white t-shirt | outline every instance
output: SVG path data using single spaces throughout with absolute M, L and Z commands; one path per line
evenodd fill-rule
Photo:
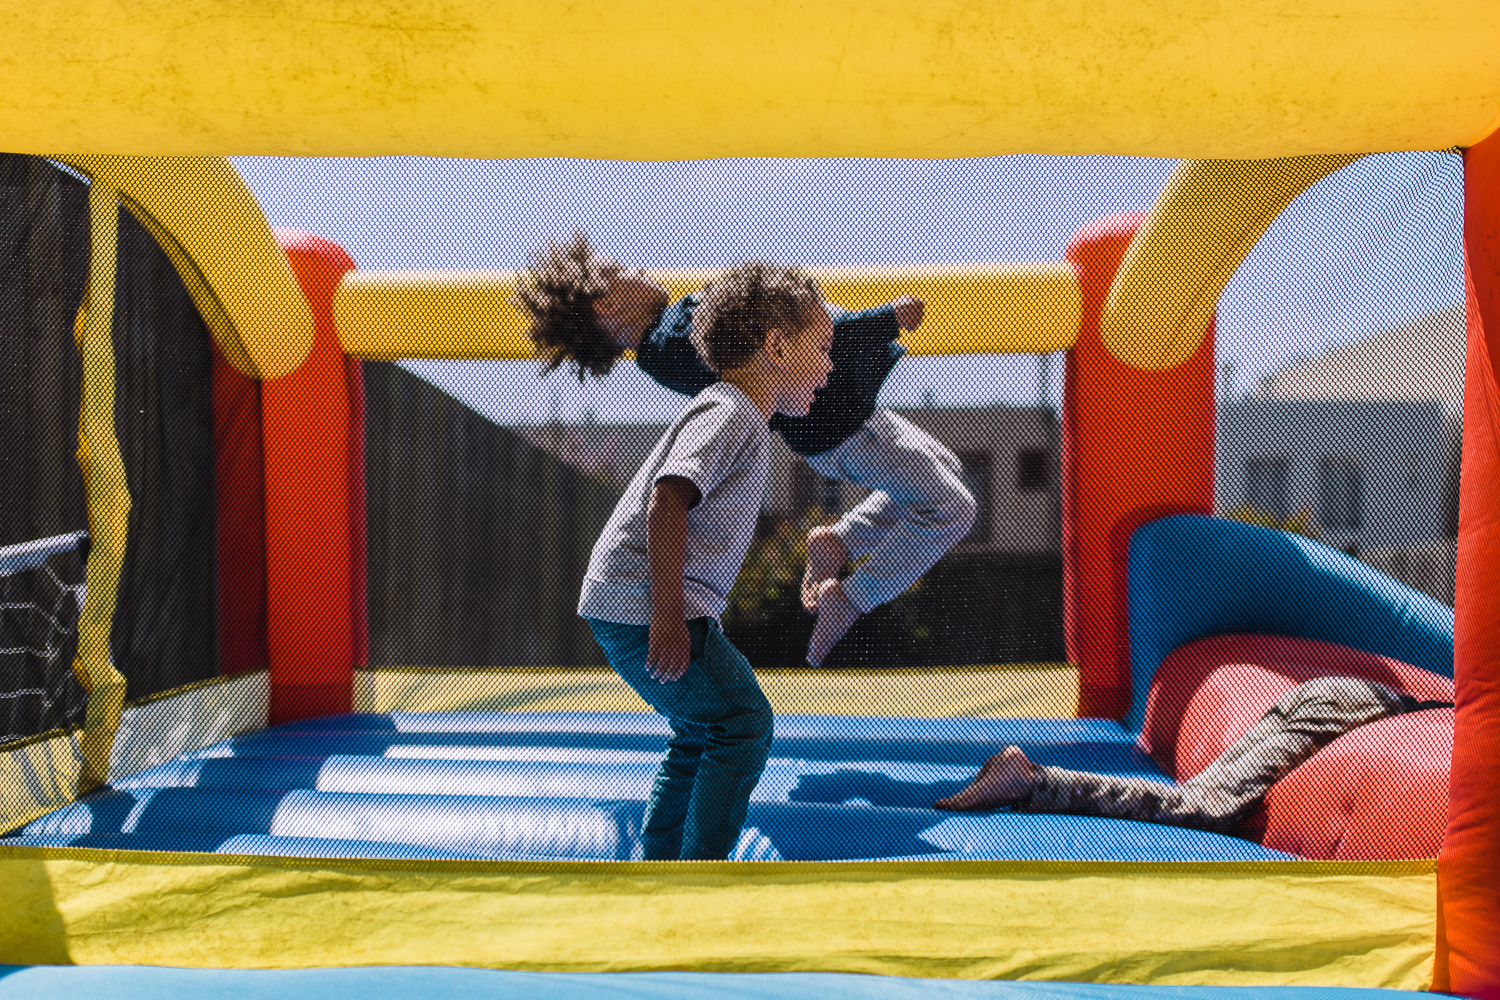
M 742 389 L 721 381 L 697 394 L 664 435 L 633 479 L 595 544 L 582 589 L 578 610 L 582 616 L 626 624 L 650 624 L 652 607 L 647 542 L 648 507 L 656 481 L 673 475 L 693 482 L 700 500 L 688 511 L 683 580 L 685 619 L 720 616 L 754 534 L 768 472 L 770 439 L 767 420 Z

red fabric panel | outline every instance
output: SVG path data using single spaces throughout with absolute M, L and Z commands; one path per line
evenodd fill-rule
M 333 325 L 332 298 L 342 275 L 356 265 L 340 247 L 317 236 L 293 231 L 275 233 L 312 308 L 316 329 L 315 345 L 300 369 L 262 385 L 265 448 L 268 626 L 271 675 L 271 723 L 350 711 L 353 669 L 363 656 L 364 543 L 362 386 L 359 366 L 343 354 Z
M 1500 766 L 1500 609 L 1500 393 L 1494 363 L 1500 353 L 1500 137 L 1499 133 L 1466 151 L 1464 240 L 1468 330 L 1455 613 L 1455 739 L 1448 823 L 1438 867 L 1438 937 L 1434 989 L 1500 1000 Z
M 1062 482 L 1065 633 L 1069 658 L 1080 667 L 1080 716 L 1122 718 L 1130 702 L 1127 575 L 1129 538 L 1136 528 L 1149 521 L 1175 514 L 1212 512 L 1214 451 L 1214 338 L 1212 324 L 1195 355 L 1169 371 L 1142 371 L 1118 361 L 1099 340 L 1099 318 L 1117 268 L 1144 214 L 1121 214 L 1098 220 L 1078 230 L 1065 255 L 1074 268 L 1083 293 L 1080 334 L 1067 359 L 1063 412 Z
M 260 383 L 229 365 L 215 344 L 213 348 L 213 381 L 219 648 L 222 674 L 229 676 L 265 668 L 269 661 L 266 630 L 265 501 Z
M 345 356 L 346 384 L 349 392 L 350 430 L 348 438 L 347 474 L 350 503 L 350 583 L 348 596 L 350 612 L 352 657 L 355 667 L 365 666 L 368 660 L 367 551 L 365 456 L 365 404 L 362 375 L 362 361 Z
M 1263 845 L 1312 859 L 1379 860 L 1431 858 L 1438 855 L 1446 822 L 1454 727 L 1452 710 L 1428 710 L 1381 720 L 1357 729 L 1335 740 L 1274 785 L 1265 801 Z
M 261 383 L 224 360 L 218 345 L 213 345 L 213 461 L 219 602 L 219 669 L 226 677 L 264 668 L 271 658 L 266 645 L 266 469 L 261 443 Z
M 1179 782 L 1200 773 L 1246 732 L 1281 697 L 1299 685 L 1320 676 L 1354 676 L 1378 682 L 1422 700 L 1453 700 L 1453 684 L 1451 680 L 1399 661 L 1337 645 L 1304 639 L 1261 635 L 1219 635 L 1182 646 L 1165 659 L 1155 675 L 1149 694 L 1139 746 Z

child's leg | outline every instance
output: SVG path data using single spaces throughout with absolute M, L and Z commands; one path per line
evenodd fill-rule
M 596 636 L 614 668 L 648 704 L 671 720 L 674 734 L 648 804 L 643 838 L 649 857 L 678 857 L 685 859 L 726 859 L 739 837 L 750 795 L 764 768 L 772 737 L 772 711 L 748 662 L 709 618 L 688 622 L 692 657 L 688 671 L 679 680 L 663 683 L 648 675 L 645 665 L 649 636 L 648 627 L 591 621 Z M 677 854 L 667 854 L 674 843 L 681 843 Z
M 1274 783 L 1339 736 L 1369 722 L 1403 713 L 1399 698 L 1386 686 L 1352 677 L 1333 676 L 1307 682 L 1285 695 L 1243 736 L 1203 772 L 1177 785 L 1120 776 L 1080 773 L 1052 767 L 1037 767 L 1032 794 L 1016 807 L 1026 811 L 1098 815 L 1231 833 L 1256 809 Z
M 667 716 L 672 729 L 666 756 L 658 771 L 648 798 L 642 825 L 643 859 L 648 860 L 677 860 L 681 853 L 682 830 L 707 735 L 703 727 Z M 645 672 L 645 661 L 649 647 L 649 627 L 590 619 L 592 631 L 611 665 L 650 704 L 657 707 L 649 695 L 654 693 L 641 683 L 657 685 Z M 694 659 L 701 655 L 698 635 L 690 628 Z
M 1372 722 L 1404 712 L 1399 696 L 1383 684 L 1349 676 L 1326 676 L 1306 682 L 1284 695 L 1256 724 L 1203 771 L 1182 783 L 1183 797 L 1193 803 L 1205 819 L 1202 825 L 1210 830 L 1231 829 L 1251 814 L 1276 782 L 1339 736 Z
M 969 531 L 976 512 L 976 502 L 961 480 L 961 464 L 955 455 L 933 437 L 888 410 L 877 410 L 859 431 L 834 450 L 807 458 L 810 467 L 826 477 L 845 480 L 875 492 L 831 527 L 851 560 L 869 554 L 869 559 L 838 585 L 851 607 L 861 615 L 901 594 Z M 814 633 L 813 647 L 831 648 L 842 633 L 835 637 Z M 826 556 L 821 561 L 809 559 L 809 572 L 822 575 L 829 560 Z M 819 591 L 823 580 L 804 580 L 806 590 Z
M 644 815 L 641 834 L 644 860 L 676 860 L 681 858 L 684 826 L 703 751 L 708 743 L 707 730 L 702 726 L 676 719 L 669 719 L 673 734 L 668 741 L 668 750 L 655 778 Z
M 690 670 L 683 680 L 688 691 L 674 692 L 675 700 L 700 716 L 708 732 L 708 745 L 703 753 L 684 827 L 681 858 L 685 860 L 726 859 L 740 836 L 750 796 L 763 772 L 772 740 L 773 714 L 748 661 L 714 623 L 707 625 L 700 671 Z
M 808 458 L 809 465 L 825 477 L 845 480 L 875 492 L 845 515 L 831 529 L 842 541 L 850 560 L 869 554 L 871 559 L 842 582 L 846 597 L 863 614 L 901 594 L 969 531 L 976 512 L 976 502 L 961 480 L 961 463 L 951 451 L 927 433 L 888 410 L 877 410 L 859 431 L 834 450 Z

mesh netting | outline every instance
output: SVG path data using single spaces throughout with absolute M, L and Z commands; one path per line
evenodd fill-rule
M 570 161 L 242 161 L 237 164 L 273 225 L 320 234 L 347 250 L 362 270 L 517 270 L 548 240 L 580 231 L 629 268 L 705 272 L 652 307 L 606 378 L 522 360 L 365 360 L 334 393 L 349 423 L 348 468 L 322 469 L 298 448 L 296 378 L 338 353 L 337 268 L 297 234 L 280 234 L 322 326 L 309 369 L 250 394 L 224 364 L 172 258 L 122 209 L 114 306 L 114 425 L 133 503 L 110 640 L 129 698 L 105 787 L 74 803 L 86 696 L 72 668 L 87 545 L 22 565 L 19 547 L 88 530 L 75 450 L 84 383 L 71 334 L 88 267 L 87 184 L 36 157 L 3 160 L 0 287 L 5 479 L 0 518 L 0 653 L 4 727 L 0 795 L 15 843 L 342 857 L 626 860 L 677 855 L 698 768 L 734 772 L 726 854 L 744 860 L 895 858 L 1235 859 L 1336 856 L 1320 828 L 1313 754 L 1400 774 L 1408 802 L 1360 857 L 1433 857 L 1441 836 L 1446 789 L 1464 332 L 1458 156 L 1437 152 L 1366 157 L 1324 178 L 1282 212 L 1228 282 L 1204 346 L 1159 383 L 1139 383 L 1102 345 L 1091 266 L 1123 248 L 1177 165 L 1119 158 L 626 164 Z M 831 297 L 833 372 L 822 400 L 841 396 L 837 441 L 774 422 L 724 460 L 765 480 L 718 522 L 687 525 L 741 566 L 720 594 L 706 575 L 687 640 L 704 685 L 684 703 L 647 675 L 649 578 L 605 577 L 609 551 L 646 550 L 647 508 L 636 472 L 671 461 L 695 378 L 681 351 L 703 279 L 747 258 L 796 263 L 853 298 Z M 1000 260 L 1060 265 L 1085 319 L 1072 352 L 989 353 L 983 323 L 956 312 L 1016 293 L 984 268 Z M 338 629 L 286 595 L 334 562 L 351 568 Z M 849 630 L 831 642 L 803 582 L 821 575 L 849 600 Z M 301 505 L 347 503 L 352 532 L 318 535 Z M 1350 637 L 1387 612 L 1415 624 L 1379 648 Z M 1246 590 L 1275 612 L 1208 619 Z M 1012 743 L 1031 763 L 996 757 L 989 784 L 964 797 L 980 765 Z M 1149 494 L 1156 468 L 1167 470 L 1156 504 L 1126 509 L 1127 491 Z M 608 602 L 578 607 L 587 576 L 615 587 Z M 248 518 L 234 469 L 273 528 Z M 1172 634 L 1145 674 L 1131 656 Z M 708 511 L 725 476 L 692 484 Z M 303 435 L 329 428 L 310 394 Z M 941 327 L 941 349 L 898 349 Z M 454 316 L 494 307 L 458 294 Z M 931 300 L 913 323 L 901 295 Z
M 0 550 L 13 554 L 0 562 L 0 741 L 10 742 L 81 722 L 86 698 L 71 672 L 84 569 L 77 545 L 47 539 L 67 539 L 87 530 L 83 482 L 76 460 L 81 374 L 72 323 L 82 295 L 88 248 L 88 216 L 84 186 L 38 159 L 9 156 L 0 158 L 0 237 L 5 261 L 0 271 L 0 398 L 0 474 Z M 40 561 L 20 558 L 27 545 L 60 550 Z

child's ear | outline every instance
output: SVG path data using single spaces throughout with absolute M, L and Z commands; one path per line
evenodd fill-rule
M 764 345 L 764 349 L 768 357 L 776 362 L 785 359 L 787 337 L 780 328 L 773 328 L 768 331 Z

